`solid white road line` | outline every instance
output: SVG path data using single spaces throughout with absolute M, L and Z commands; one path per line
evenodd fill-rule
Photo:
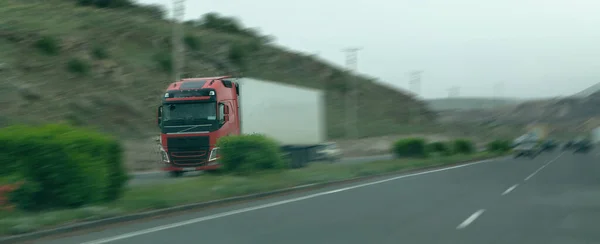
M 509 193 L 515 189 L 518 185 L 519 184 L 516 184 L 512 186 L 502 193 L 502 195 L 505 195 Z
M 350 190 L 383 183 L 410 177 L 445 171 L 465 167 L 487 162 L 493 161 L 495 160 L 484 160 L 481 161 L 455 166 L 411 174 L 403 175 L 378 181 L 356 185 L 339 189 L 318 193 L 296 198 L 275 202 L 257 206 L 240 209 L 221 213 L 170 224 L 133 232 L 107 238 L 86 242 L 80 244 L 102 244 L 125 239 L 160 231 L 197 223 L 243 213 L 277 206 L 300 201 Z
M 485 209 L 481 209 L 477 211 L 470 216 L 459 225 L 455 228 L 457 229 L 461 229 L 465 228 L 473 222 L 482 214 L 485 212 Z
M 555 158 L 551 160 L 542 166 L 531 174 L 526 178 L 525 177 L 525 181 L 529 180 L 531 178 L 540 171 L 551 163 L 555 161 L 565 153 L 566 152 L 563 152 L 560 154 Z

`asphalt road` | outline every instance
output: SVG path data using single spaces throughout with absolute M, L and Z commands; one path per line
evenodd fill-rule
M 165 172 L 159 171 L 154 172 L 136 173 L 132 174 L 129 183 L 131 185 L 156 184 L 175 181 L 176 180 L 181 180 L 177 178 L 170 178 Z M 361 157 L 344 158 L 339 161 L 334 163 L 350 164 L 370 162 L 374 161 L 383 160 L 389 160 L 393 158 L 393 155 L 390 154 L 386 155 L 369 156 Z M 184 175 L 183 177 L 193 177 L 198 176 L 202 172 L 191 172 Z
M 115 226 L 59 238 L 41 240 L 35 243 L 72 244 L 76 243 L 95 244 L 204 243 L 227 244 L 282 243 L 291 244 L 322 243 L 356 244 L 375 243 L 382 244 L 412 243 L 510 244 L 525 243 L 563 244 L 600 243 L 600 232 L 598 228 L 600 221 L 600 154 L 594 152 L 587 155 L 574 155 L 570 152 L 543 153 L 535 159 L 505 159 L 482 162 L 442 169 L 379 179 L 241 204 Z

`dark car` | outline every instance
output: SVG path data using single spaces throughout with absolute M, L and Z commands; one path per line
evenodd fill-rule
M 518 158 L 522 156 L 526 156 L 530 158 L 535 158 L 540 152 L 537 142 L 523 142 L 513 149 L 514 154 L 514 158 Z
M 589 152 L 592 148 L 593 146 L 592 142 L 588 139 L 583 139 L 576 141 L 572 146 L 574 149 L 574 153 L 585 153 Z
M 558 145 L 554 140 L 547 140 L 543 142 L 542 142 L 541 146 L 541 150 L 544 151 L 551 151 L 555 149 Z
M 563 150 L 567 150 L 572 148 L 574 144 L 574 140 L 570 140 L 566 142 L 563 146 Z

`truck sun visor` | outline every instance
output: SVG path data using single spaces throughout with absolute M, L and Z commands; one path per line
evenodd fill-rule
M 188 90 L 174 91 L 170 91 L 163 96 L 166 98 L 179 98 L 198 97 L 209 96 L 213 96 L 216 94 L 214 90 L 215 89 L 202 89 L 198 90 Z
M 187 81 L 182 83 L 180 87 L 180 89 L 184 90 L 187 89 L 200 89 L 205 85 L 206 81 L 202 80 L 200 81 Z

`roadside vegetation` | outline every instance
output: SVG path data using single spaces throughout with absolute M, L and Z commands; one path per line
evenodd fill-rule
M 86 221 L 187 204 L 268 191 L 308 184 L 318 183 L 442 166 L 493 157 L 504 151 L 504 147 L 493 146 L 494 152 L 476 152 L 471 141 L 461 139 L 447 142 L 428 142 L 420 138 L 403 139 L 394 143 L 393 150 L 396 159 L 358 164 L 339 164 L 313 163 L 303 168 L 294 169 L 282 155 L 276 142 L 262 135 L 229 136 L 219 141 L 221 161 L 224 166 L 220 174 L 204 175 L 174 180 L 169 183 L 126 187 L 127 176 L 123 165 L 121 145 L 113 138 L 86 128 L 73 127 L 65 124 L 54 124 L 36 127 L 16 126 L 0 129 L 0 156 L 5 164 L 0 165 L 0 207 L 0 235 L 12 235 L 75 222 Z

